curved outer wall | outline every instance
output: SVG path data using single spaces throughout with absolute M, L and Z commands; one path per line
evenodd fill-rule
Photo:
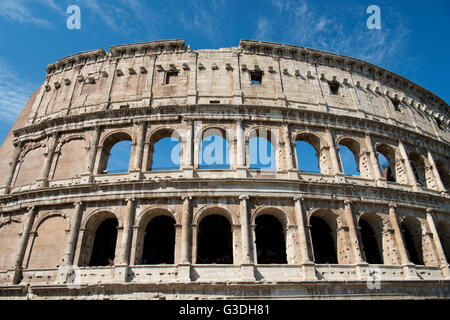
M 100 49 L 69 56 L 48 66 L 45 82 L 32 96 L 0 149 L 2 163 L 0 177 L 0 295 L 6 298 L 101 297 L 125 298 L 266 297 L 311 298 L 378 297 L 382 298 L 449 297 L 448 253 L 450 217 L 449 196 L 449 108 L 443 100 L 408 80 L 371 64 L 351 58 L 306 48 L 241 39 L 240 47 L 193 51 L 179 39 L 111 47 L 107 53 Z M 231 225 L 232 264 L 200 264 L 197 260 L 198 234 L 202 219 L 211 214 L 223 215 Z M 139 265 L 146 226 L 151 219 L 161 215 L 172 217 L 175 224 L 174 263 L 165 265 Z M 282 224 L 287 264 L 258 264 L 256 241 L 256 217 L 266 214 L 274 216 Z M 210 170 L 199 168 L 200 146 L 205 130 L 214 128 L 226 133 L 231 168 Z M 97 227 L 108 218 L 118 219 L 114 266 L 88 267 Z M 151 171 L 151 158 L 154 142 L 175 130 L 181 134 L 181 164 L 178 170 Z M 316 263 L 311 234 L 311 217 L 320 218 L 328 224 L 333 234 L 337 260 L 335 264 Z M 268 171 L 250 169 L 248 140 L 266 128 L 275 151 L 276 170 Z M 125 137 L 132 141 L 129 171 L 121 174 L 103 174 L 110 146 Z M 316 149 L 321 173 L 299 172 L 295 145 L 298 140 L 309 142 Z M 383 264 L 369 264 L 362 238 L 361 220 L 370 224 L 376 235 Z M 353 153 L 360 172 L 359 176 L 345 175 L 340 158 L 339 145 L 346 145 Z M 411 228 L 421 262 L 414 264 L 405 239 L 404 228 Z M 376 155 L 378 151 L 387 157 L 394 182 L 379 170 Z M 375 269 L 381 286 L 373 288 L 368 283 Z M 262 76 L 260 84 L 251 84 L 251 75 Z M 333 84 L 338 86 L 337 95 L 331 92 Z

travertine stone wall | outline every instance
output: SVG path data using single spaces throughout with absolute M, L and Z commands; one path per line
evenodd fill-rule
M 0 294 L 5 295 L 10 285 L 41 284 L 49 287 L 67 285 L 71 274 L 61 267 L 75 267 L 79 286 L 95 283 L 111 284 L 186 283 L 186 290 L 195 290 L 195 282 L 270 282 L 341 281 L 343 295 L 360 290 L 345 284 L 349 280 L 365 283 L 373 268 L 378 268 L 381 281 L 416 279 L 428 283 L 406 285 L 407 296 L 434 281 L 448 282 L 448 244 L 450 225 L 449 187 L 450 125 L 448 104 L 438 97 L 406 79 L 374 65 L 348 57 L 301 47 L 245 40 L 237 47 L 212 50 L 191 50 L 181 39 L 110 47 L 109 53 L 99 49 L 72 55 L 49 65 L 44 83 L 33 95 L 0 149 L 0 285 Z M 199 225 L 204 217 L 214 214 L 221 215 L 230 222 L 233 253 L 232 265 L 205 265 L 197 263 Z M 146 226 L 160 214 L 173 218 L 175 226 L 174 265 L 141 266 Z M 274 216 L 282 225 L 287 264 L 258 264 L 255 229 L 257 217 L 265 214 Z M 88 267 L 98 225 L 110 217 L 118 220 L 114 266 Z M 201 170 L 201 142 L 212 130 L 223 135 L 227 142 L 230 169 Z M 331 228 L 338 264 L 316 264 L 311 235 L 311 217 L 320 217 Z M 152 171 L 154 146 L 161 138 L 175 136 L 181 143 L 181 166 L 176 170 Z M 266 135 L 274 150 L 276 169 L 267 171 L 250 169 L 250 138 Z M 105 174 L 111 146 L 124 139 L 132 143 L 128 173 Z M 321 173 L 299 172 L 298 162 L 303 160 L 295 150 L 296 141 L 306 141 L 314 147 Z M 368 265 L 360 225 L 362 219 L 371 226 L 383 261 L 380 265 Z M 361 175 L 345 175 L 340 154 L 341 145 L 350 148 Z M 410 260 L 403 229 L 407 225 L 424 265 L 414 265 Z M 377 152 L 388 159 L 394 182 L 378 167 Z M 436 293 L 424 288 L 424 295 L 441 296 L 445 289 Z M 252 77 L 261 81 L 252 85 Z M 132 293 L 124 289 L 123 296 Z

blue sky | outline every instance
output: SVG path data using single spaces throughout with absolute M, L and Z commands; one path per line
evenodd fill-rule
M 342 54 L 368 61 L 397 73 L 415 82 L 436 94 L 448 102 L 450 98 L 448 75 L 450 70 L 450 1 L 374 1 L 268 0 L 251 1 L 223 0 L 193 1 L 97 0 L 0 0 L 0 139 L 3 140 L 17 116 L 31 94 L 44 80 L 46 66 L 61 58 L 78 52 L 100 48 L 107 50 L 111 46 L 120 44 L 177 38 L 182 38 L 194 49 L 214 48 L 238 46 L 240 39 L 253 39 L 299 45 Z M 81 10 L 81 30 L 69 30 L 66 26 L 66 10 L 69 5 L 78 5 Z M 370 30 L 365 26 L 368 16 L 366 10 L 369 5 L 378 5 L 381 10 L 381 30 Z

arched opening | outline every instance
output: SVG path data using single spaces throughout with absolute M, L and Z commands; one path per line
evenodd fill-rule
M 275 150 L 271 140 L 270 132 L 266 130 L 262 130 L 263 136 L 261 136 L 260 130 L 256 130 L 254 135 L 250 137 L 248 145 L 248 149 L 250 169 L 261 169 L 276 170 Z
M 175 222 L 173 218 L 166 216 L 159 216 L 152 219 L 147 225 L 145 233 L 142 257 L 141 264 L 174 264 L 175 233 Z
M 380 240 L 376 235 L 374 230 L 368 221 L 367 221 L 362 217 L 359 221 L 360 230 L 362 241 L 364 251 L 367 263 L 372 264 L 383 264 L 383 260 L 380 245 Z
M 199 169 L 230 169 L 229 156 L 229 149 L 228 144 L 225 133 L 221 130 L 217 129 L 207 129 L 203 134 L 203 138 L 201 142 L 199 158 Z
M 103 221 L 98 227 L 95 233 L 95 237 L 92 251 L 90 259 L 89 266 L 109 266 L 114 264 L 115 252 L 117 236 L 117 230 L 118 222 L 116 218 L 108 218 Z
M 224 216 L 212 214 L 214 215 L 209 215 L 202 219 L 199 225 L 198 238 L 198 242 L 197 263 L 202 264 L 233 264 L 233 259 L 232 236 L 231 226 L 228 220 Z
M 414 152 L 411 152 L 408 157 L 410 161 L 411 167 L 413 171 L 416 181 L 422 186 L 426 186 L 425 168 L 423 167 L 425 166 L 424 159 L 418 154 Z
M 176 135 L 176 131 L 169 129 L 158 130 L 151 138 L 150 141 L 148 157 L 148 164 L 146 169 L 153 171 L 170 170 L 177 170 L 180 168 L 181 148 L 180 138 Z
M 423 253 L 422 238 L 422 229 L 420 221 L 415 218 L 411 217 L 407 217 L 402 221 L 401 225 L 407 251 L 409 256 L 409 260 L 413 263 L 417 265 L 424 265 Z
M 264 214 L 259 216 L 255 220 L 256 227 L 255 229 L 257 256 L 257 264 L 286 264 L 287 262 L 285 238 L 282 225 L 278 219 L 271 215 Z
M 448 167 L 443 161 L 439 160 L 437 161 L 436 162 L 436 166 L 440 177 L 445 189 L 448 190 L 450 190 L 450 171 L 448 168 Z M 446 163 L 450 163 L 450 162 L 449 158 L 447 162 L 446 160 Z
M 438 234 L 439 239 L 441 243 L 447 262 L 449 262 L 450 260 L 450 223 L 443 221 L 439 221 L 436 226 Z
M 321 171 L 319 158 L 320 152 L 320 142 L 318 138 L 312 135 L 307 134 L 297 137 L 296 142 L 296 150 L 298 166 L 300 172 L 305 172 L 320 173 Z
M 358 162 L 359 158 L 359 156 L 360 155 L 356 156 L 355 155 L 350 148 L 345 145 L 341 144 L 339 146 L 339 152 L 341 160 L 342 167 L 345 175 L 360 175 Z
M 129 168 L 129 164 L 131 152 L 131 146 L 132 138 L 126 133 L 122 132 L 110 136 L 104 141 L 102 151 L 98 168 L 98 174 L 111 173 L 121 173 L 128 172 Z
M 395 161 L 395 151 L 391 148 L 385 145 L 377 145 L 376 150 L 379 167 L 382 178 L 383 177 L 388 181 L 392 182 L 396 182 Z
M 333 233 L 327 222 L 325 222 L 321 217 L 312 216 L 310 220 L 311 232 L 312 244 L 313 242 L 314 259 L 315 263 L 320 264 L 337 264 L 338 262 L 335 243 Z

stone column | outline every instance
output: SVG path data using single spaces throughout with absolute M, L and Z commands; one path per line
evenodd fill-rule
M 27 247 L 30 232 L 31 232 L 37 212 L 36 207 L 32 206 L 28 208 L 28 213 L 23 218 L 23 224 L 24 226 L 22 232 L 15 263 L 14 268 L 14 273 L 12 279 L 12 284 L 18 284 L 19 282 L 22 269 L 22 265 L 25 254 Z
M 143 121 L 137 121 L 136 124 L 138 128 L 137 133 L 137 148 L 134 161 L 134 170 L 137 171 L 142 171 L 142 167 L 143 153 L 144 147 L 145 137 L 147 126 L 147 122 Z
M 366 141 L 366 146 L 370 156 L 370 162 L 374 179 L 378 187 L 379 186 L 386 185 L 386 182 L 382 183 L 381 180 L 382 180 L 381 173 L 379 167 L 378 161 L 377 159 L 375 150 L 374 150 L 371 138 L 367 133 L 365 137 Z
M 198 95 L 197 86 L 197 76 L 198 62 L 197 64 L 198 57 L 198 53 L 196 52 L 190 52 L 193 56 L 192 67 L 190 67 L 189 78 L 188 90 L 187 97 L 187 102 L 189 105 L 193 105 L 197 104 Z
M 449 271 L 449 266 L 442 245 L 440 241 L 439 235 L 437 231 L 436 226 L 434 222 L 432 209 L 430 208 L 429 208 L 426 210 L 427 214 L 427 220 L 432 236 L 436 250 L 438 258 L 439 258 L 439 264 L 444 276 L 444 277 L 448 278 L 450 276 Z
M 237 166 L 238 176 L 241 177 L 246 177 L 247 173 L 246 172 L 246 152 L 245 139 L 243 125 L 243 119 L 239 117 L 236 121 L 237 126 L 236 126 L 237 148 Z
M 98 157 L 101 153 L 102 148 L 98 146 L 102 129 L 102 127 L 97 125 L 96 125 L 94 129 L 94 134 L 93 138 L 91 142 L 91 146 L 88 160 L 87 169 L 86 173 L 82 174 L 82 181 L 83 183 L 87 183 L 92 182 L 93 178 L 93 175 L 97 173 L 98 167 L 98 162 L 100 158 L 101 157 Z M 100 154 L 98 154 L 98 150 L 100 150 Z M 97 162 L 96 164 L 96 160 L 98 160 Z
M 301 258 L 301 264 L 308 264 L 312 263 L 309 255 L 308 248 L 308 243 L 306 235 L 305 224 L 306 217 L 305 212 L 303 208 L 303 203 L 301 203 L 305 200 L 301 197 L 294 197 L 295 205 L 295 213 L 298 229 L 299 242 Z
M 122 236 L 122 253 L 120 257 L 120 265 L 129 265 L 130 247 L 130 240 L 132 233 L 132 227 L 134 223 L 135 209 L 135 198 L 128 198 L 125 200 L 127 203 L 127 210 L 125 222 L 124 229 Z
M 340 168 L 337 155 L 337 150 L 335 144 L 334 138 L 330 128 L 327 128 L 325 133 L 329 148 L 330 157 L 333 170 L 333 173 L 336 177 L 336 182 L 345 182 L 344 174 L 343 173 Z
M 198 243 L 198 228 L 199 228 L 198 224 L 196 224 L 192 223 L 191 225 L 192 235 L 191 240 L 192 238 L 191 255 L 192 264 L 196 264 L 197 262 L 197 253 L 198 247 L 197 249 Z
M 399 150 L 403 160 L 406 170 L 410 184 L 413 188 L 413 190 L 420 190 L 420 185 L 417 181 L 415 176 L 409 159 L 402 141 L 399 140 Z
M 5 194 L 9 193 L 10 191 L 11 186 L 12 182 L 16 169 L 19 158 L 22 151 L 22 144 L 18 143 L 15 147 L 11 162 L 10 163 L 10 168 L 7 179 L 5 185 Z
M 191 249 L 191 221 L 192 217 L 191 212 L 191 204 L 192 196 L 188 195 L 183 197 L 183 212 L 181 222 L 182 226 L 181 233 L 182 244 L 181 249 L 181 264 L 190 264 L 190 260 L 189 253 Z
M 44 162 L 43 170 L 41 174 L 41 178 L 38 180 L 39 182 L 40 187 L 45 187 L 48 185 L 48 181 L 50 170 L 52 163 L 54 153 L 57 145 L 58 135 L 59 134 L 54 134 L 51 138 L 48 148 L 48 152 Z
M 283 139 L 285 147 L 286 161 L 286 169 L 288 173 L 288 178 L 291 179 L 298 179 L 299 175 L 298 174 L 298 170 L 296 169 L 296 165 L 294 161 L 293 151 L 293 147 L 291 141 L 290 132 L 288 123 L 283 123 Z
M 194 136 L 193 131 L 194 128 L 193 123 L 193 119 L 183 119 L 183 123 L 186 129 L 185 145 L 183 166 L 182 171 L 183 169 L 183 176 L 186 178 L 192 178 L 193 176 L 193 136 Z
M 433 157 L 430 151 L 428 151 L 428 158 L 430 165 L 431 165 L 435 180 L 437 188 L 437 190 L 441 192 L 444 196 L 447 192 L 447 190 L 446 190 L 439 173 Z
M 394 230 L 394 234 L 398 249 L 402 265 L 410 265 L 411 263 L 409 260 L 404 241 L 403 236 L 396 214 L 396 205 L 390 202 L 389 207 L 389 218 L 391 226 Z
M 352 202 L 349 200 L 345 200 L 344 203 L 344 212 L 347 225 L 348 226 L 349 236 L 351 243 L 351 249 L 353 253 L 353 263 L 358 264 L 364 263 L 364 262 L 361 255 L 361 249 L 358 235 L 357 235 L 354 217 L 352 212 L 352 208 L 351 206 Z
M 249 230 L 248 207 L 248 199 L 249 199 L 248 195 L 239 195 L 240 203 L 241 228 L 241 234 L 242 240 L 241 238 L 242 248 L 242 264 L 249 264 L 253 263 L 251 255 L 251 248 L 250 250 L 251 243 L 249 234 Z
M 238 105 L 239 105 L 243 103 L 243 96 L 241 82 L 241 71 L 240 60 L 240 56 L 242 52 L 242 49 L 238 49 L 234 50 L 233 55 L 236 56 L 237 62 L 237 67 L 233 70 L 234 69 L 229 70 L 233 72 L 233 104 Z
M 81 201 L 79 202 L 74 203 L 75 207 L 74 215 L 73 216 L 72 220 L 70 233 L 69 237 L 69 241 L 67 246 L 66 253 L 64 261 L 65 265 L 73 265 L 74 257 L 75 247 L 77 243 L 82 214 L 83 212 L 83 204 Z

